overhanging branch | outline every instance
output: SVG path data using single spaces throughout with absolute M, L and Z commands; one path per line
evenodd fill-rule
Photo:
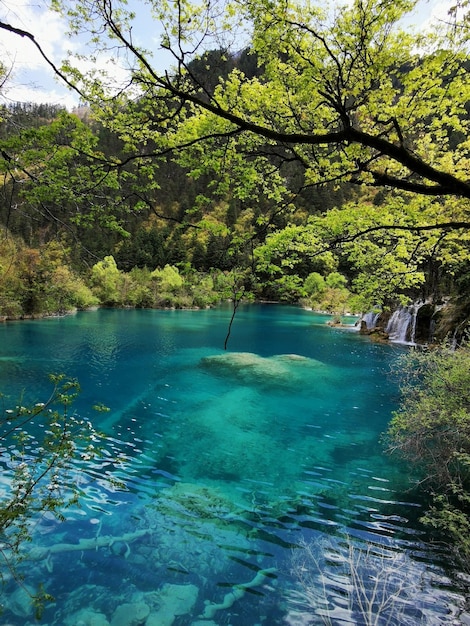
M 42 48 L 33 35 L 29 32 L 12 26 L 4 22 L 0 21 L 0 29 L 10 32 L 19 36 L 30 40 L 37 49 L 44 60 L 51 68 L 55 74 L 57 76 L 70 88 L 80 95 L 83 100 L 86 101 L 86 95 L 73 83 L 66 76 L 51 60 L 45 53 Z
M 440 223 L 417 226 L 405 225 L 378 225 L 366 228 L 355 233 L 338 238 L 334 243 L 339 244 L 346 243 L 354 241 L 371 233 L 379 231 L 391 231 L 396 230 L 416 233 L 436 230 L 437 231 L 450 231 L 462 229 L 468 231 L 470 228 L 470 222 L 462 221 L 452 221 Z
M 385 173 L 372 172 L 376 186 L 388 186 L 430 196 L 451 195 L 470 198 L 470 183 L 444 171 L 436 169 L 408 150 L 402 142 L 398 145 L 382 137 L 366 133 L 350 125 L 336 131 L 323 133 L 286 133 L 254 122 L 225 108 L 213 96 L 208 100 L 189 89 L 185 90 L 167 73 L 159 75 L 150 64 L 144 53 L 140 50 L 126 37 L 110 15 L 107 15 L 108 26 L 113 33 L 141 64 L 156 88 L 163 90 L 184 103 L 191 103 L 233 124 L 238 131 L 246 131 L 275 142 L 290 146 L 299 145 L 337 145 L 357 144 L 375 151 L 377 157 L 387 157 L 407 168 L 411 174 L 417 174 L 422 180 L 436 183 L 433 185 L 390 176 Z M 68 86 L 86 100 L 86 95 L 50 60 L 32 34 L 0 21 L 0 29 L 28 38 L 35 46 L 56 75 Z M 142 83 L 148 82 L 140 77 Z

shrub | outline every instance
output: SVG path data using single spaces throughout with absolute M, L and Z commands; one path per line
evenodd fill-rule
M 423 520 L 439 533 L 442 539 L 450 542 L 460 566 L 470 572 L 470 542 L 469 538 L 470 522 L 470 347 L 466 345 L 454 350 L 449 345 L 432 350 L 414 350 L 400 360 L 399 367 L 403 382 L 401 406 L 394 415 L 387 433 L 388 450 L 402 457 L 420 472 L 421 488 L 426 489 L 433 497 L 433 503 Z

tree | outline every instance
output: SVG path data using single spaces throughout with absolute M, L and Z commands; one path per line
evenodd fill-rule
M 62 314 L 77 308 L 84 308 L 98 304 L 98 301 L 84 281 L 67 263 L 67 258 L 70 252 L 68 248 L 55 240 L 36 248 L 25 246 L 21 239 L 13 237 L 9 231 L 5 230 L 0 238 L 0 316 L 16 319 L 24 315 L 44 315 L 60 313 Z
M 4 237 L 0 239 L 0 315 L 16 317 L 23 313 L 21 300 L 22 298 L 23 286 L 18 266 L 18 257 L 22 247 L 21 244 L 7 233 Z
M 209 213 L 225 202 L 238 214 L 228 236 L 238 251 L 247 248 L 237 259 L 244 265 L 250 262 L 247 254 L 274 229 L 295 226 L 295 209 L 304 203 L 307 192 L 327 183 L 387 190 L 387 211 L 382 211 L 377 193 L 362 230 L 342 221 L 345 229 L 326 239 L 331 247 L 348 245 L 348 257 L 360 266 L 362 257 L 377 265 L 383 240 L 388 251 L 389 268 L 380 262 L 383 272 L 372 272 L 366 264 L 355 278 L 366 303 L 379 291 L 375 304 L 387 301 L 397 284 L 407 297 L 422 281 L 423 243 L 431 251 L 433 238 L 441 250 L 440 233 L 469 231 L 469 116 L 470 76 L 466 42 L 468 27 L 466 2 L 449 17 L 449 24 L 419 34 L 403 28 L 402 21 L 415 8 L 416 0 L 356 0 L 350 7 L 316 6 L 300 0 L 289 2 L 258 0 L 208 2 L 144 3 L 135 5 L 141 19 L 148 7 L 161 36 L 159 49 L 173 59 L 173 67 L 162 70 L 149 51 L 137 45 L 132 35 L 134 15 L 121 0 L 85 0 L 79 3 L 56 0 L 53 6 L 69 19 L 70 33 L 90 33 L 90 58 L 106 55 L 126 59 L 129 81 L 121 88 L 105 73 L 82 74 L 70 56 L 60 68 L 49 59 L 52 69 L 90 104 L 96 121 L 121 139 L 121 154 L 105 159 L 109 173 L 139 172 L 131 186 L 136 205 L 155 211 L 155 201 L 145 188 L 156 184 L 155 166 L 173 161 L 192 179 L 200 179 L 206 188 L 178 219 L 204 228 Z M 43 55 L 42 47 L 32 34 L 3 22 L 0 27 L 29 38 Z M 248 72 L 239 61 L 241 44 L 252 63 Z M 419 197 L 419 219 L 402 207 L 416 202 Z M 397 277 L 384 290 L 390 270 Z M 244 229 L 243 242 L 236 229 L 242 224 Z M 366 276 L 379 276 L 374 285 Z M 413 243 L 420 254 L 412 253 Z M 304 276 L 317 268 L 309 267 Z M 365 244 L 358 243 L 364 233 Z M 317 198 L 312 194 L 312 208 Z
M 155 212 L 155 200 L 146 188 L 157 188 L 155 164 L 167 167 L 170 159 L 192 179 L 199 179 L 206 189 L 176 219 L 204 228 L 223 202 L 232 210 L 227 249 L 235 263 L 249 264 L 251 251 L 275 228 L 296 226 L 308 192 L 326 184 L 386 190 L 387 211 L 380 210 L 381 197 L 372 191 L 368 220 L 360 220 L 365 204 L 354 215 L 362 229 L 345 220 L 332 238 L 324 228 L 325 245 L 347 247 L 345 257 L 357 265 L 356 276 L 351 276 L 366 303 L 388 302 L 397 287 L 403 300 L 423 284 L 423 264 L 428 258 L 438 268 L 442 247 L 441 234 L 469 232 L 470 186 L 468 182 L 470 73 L 466 44 L 468 29 L 465 2 L 438 29 L 417 33 L 404 29 L 402 20 L 415 8 L 415 0 L 356 0 L 350 7 L 316 6 L 300 0 L 286 2 L 261 0 L 192 3 L 188 1 L 137 4 L 139 15 L 148 9 L 161 35 L 160 49 L 173 59 L 173 67 L 162 70 L 149 51 L 137 45 L 132 33 L 134 16 L 122 0 L 85 0 L 79 3 L 55 0 L 54 7 L 69 19 L 70 33 L 90 33 L 90 58 L 106 55 L 126 59 L 129 81 L 118 89 L 110 74 L 82 74 L 70 57 L 59 67 L 49 60 L 52 69 L 92 107 L 95 121 L 120 138 L 121 152 L 112 158 L 94 159 L 109 171 L 132 177 L 132 210 L 144 207 Z M 0 27 L 30 39 L 44 57 L 43 49 L 33 34 L 1 21 Z M 419 197 L 419 219 L 402 207 L 416 202 Z M 292 271 L 286 290 L 298 291 Z M 92 219 L 110 209 L 100 206 Z M 385 243 L 387 265 L 379 254 Z M 110 205 L 115 213 L 119 199 Z M 306 267 L 303 276 L 317 268 Z
M 307 296 L 314 297 L 322 294 L 326 287 L 325 281 L 323 276 L 317 272 L 313 272 L 309 274 L 304 282 L 304 288 Z
M 95 292 L 101 303 L 111 305 L 121 303 L 120 295 L 120 289 L 123 278 L 122 274 L 117 267 L 114 257 L 110 255 L 94 265 L 91 271 L 91 281 Z
M 338 268 L 348 277 L 350 289 L 358 295 L 359 310 L 370 310 L 375 307 L 384 308 L 407 304 L 411 301 L 431 299 L 438 303 L 443 295 L 454 295 L 459 288 L 455 278 L 464 268 L 470 253 L 470 233 L 468 229 L 446 227 L 442 225 L 447 216 L 460 217 L 466 210 L 465 203 L 452 198 L 442 199 L 432 199 L 422 196 L 394 192 L 381 199 L 378 195 L 363 195 L 359 200 L 347 202 L 340 208 L 332 209 L 317 217 L 312 217 L 304 230 L 309 230 L 314 242 L 310 247 L 310 252 L 314 254 L 327 250 L 332 254 Z M 441 227 L 434 225 L 441 218 Z
M 1 154 L 0 173 L 3 182 L 0 199 L 1 221 L 16 234 L 20 234 L 33 246 L 48 229 L 54 233 L 61 230 L 76 244 L 77 230 L 92 227 L 124 232 L 122 207 L 119 211 L 116 206 L 124 203 L 121 194 L 126 174 L 111 169 L 105 161 L 104 156 L 97 148 L 98 136 L 76 116 L 61 110 L 56 117 L 37 127 L 20 125 L 0 141 Z M 36 224 L 33 232 L 31 222 Z
M 155 269 L 150 275 L 157 286 L 157 290 L 163 292 L 169 292 L 175 294 L 180 291 L 184 283 L 184 279 L 180 274 L 178 268 L 167 264 L 163 269 Z
M 68 17 L 72 34 L 90 32 L 92 56 L 111 51 L 128 59 L 129 88 L 110 90 L 111 76 L 81 75 L 70 58 L 59 68 L 48 59 L 53 71 L 81 94 L 85 101 L 96 104 L 98 117 L 117 130 L 135 150 L 135 157 L 147 159 L 171 151 L 191 148 L 214 165 L 213 155 L 224 151 L 234 168 L 242 155 L 251 154 L 253 170 L 293 160 L 303 164 L 307 185 L 339 179 L 363 185 L 385 186 L 433 196 L 450 195 L 470 198 L 467 161 L 469 147 L 467 106 L 470 87 L 465 44 L 468 26 L 465 17 L 427 33 L 414 34 L 401 28 L 401 20 L 412 11 L 416 3 L 412 0 L 388 1 L 356 0 L 351 7 L 318 6 L 297 2 L 254 0 L 232 3 L 150 2 L 150 13 L 161 33 L 160 48 L 175 60 L 171 71 L 159 70 L 150 53 L 136 44 L 132 35 L 133 14 L 121 0 L 85 0 L 79 3 L 56 0 L 53 5 Z M 236 67 L 214 87 L 203 81 L 191 62 L 204 56 L 214 44 L 229 56 L 234 53 L 228 37 L 249 44 L 258 61 L 257 75 L 248 77 Z M 2 21 L 0 27 L 30 39 L 44 57 L 44 52 L 34 35 Z M 145 150 L 158 136 L 157 151 Z

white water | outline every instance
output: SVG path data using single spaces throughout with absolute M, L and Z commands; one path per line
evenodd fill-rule
M 415 345 L 415 338 L 416 322 L 419 309 L 423 306 L 423 303 L 417 303 L 407 307 L 403 307 L 395 311 L 392 315 L 387 325 L 385 330 L 391 342 Z
M 366 324 L 367 329 L 372 329 L 376 327 L 376 324 L 381 312 L 367 312 L 362 318 L 362 322 L 363 320 Z

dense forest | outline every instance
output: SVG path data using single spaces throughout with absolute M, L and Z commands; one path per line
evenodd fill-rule
M 151 174 L 131 165 L 117 172 L 107 171 L 109 160 L 126 158 L 118 136 L 94 121 L 86 106 L 71 113 L 47 105 L 15 105 L 3 109 L 2 143 L 4 158 L 1 215 L 4 231 L 2 255 L 4 272 L 0 314 L 9 319 L 29 315 L 62 313 L 73 308 L 95 305 L 152 307 L 156 306 L 195 307 L 212 305 L 243 289 L 244 297 L 305 303 L 336 313 L 361 311 L 365 303 L 354 297 L 353 281 L 361 274 L 357 268 L 349 268 L 346 254 L 335 252 L 327 240 L 310 246 L 314 226 L 303 226 L 311 219 L 342 205 L 355 194 L 347 185 L 321 187 L 308 194 L 298 193 L 287 207 L 267 198 L 242 200 L 230 192 L 208 203 L 203 197 L 211 183 L 206 176 L 196 180 L 180 164 L 162 163 Z M 300 181 L 303 174 L 295 164 L 291 166 L 291 176 Z M 214 52 L 209 55 L 221 61 L 222 52 Z
M 416 301 L 429 302 L 432 308 L 429 314 L 442 322 L 436 333 L 440 339 L 457 328 L 462 329 L 468 316 L 468 240 L 461 230 L 425 231 L 404 226 L 377 228 L 377 221 L 391 225 L 397 218 L 397 205 L 405 221 L 412 205 L 416 221 L 423 222 L 436 201 L 408 196 L 403 192 L 364 190 L 345 181 L 306 187 L 303 169 L 297 161 L 282 165 L 289 186 L 280 197 L 267 192 L 244 198 L 237 189 L 218 190 L 210 199 L 206 192 L 219 183 L 207 174 L 197 176 L 187 167 L 168 159 L 151 167 L 127 158 L 122 139 L 96 119 L 86 105 L 70 113 L 50 105 L 16 104 L 3 108 L 1 133 L 3 176 L 1 214 L 3 231 L 1 255 L 3 272 L 0 315 L 6 318 L 62 313 L 95 305 L 149 307 L 205 307 L 242 294 L 244 298 L 297 303 L 339 315 L 382 310 L 386 312 Z M 210 62 L 224 77 L 232 64 L 246 72 L 250 54 L 248 50 L 227 61 L 221 50 L 208 52 L 201 61 L 193 62 L 195 76 Z M 447 303 L 446 316 L 437 313 L 443 303 Z M 120 167 L 110 166 L 114 159 Z
M 70 21 L 71 32 L 88 32 L 101 51 L 125 50 L 134 60 L 127 89 L 112 90 L 106 79 L 81 73 L 70 59 L 55 73 L 81 96 L 82 104 L 71 112 L 48 104 L 8 104 L 0 110 L 0 226 L 0 316 L 5 319 L 55 314 L 98 305 L 126 307 L 208 307 L 225 300 L 266 300 L 297 304 L 334 314 L 382 312 L 385 320 L 396 309 L 418 301 L 427 304 L 424 338 L 434 344 L 453 338 L 453 346 L 437 348 L 428 362 L 421 353 L 402 366 L 420 374 L 404 389 L 405 407 L 394 418 L 389 435 L 391 448 L 421 463 L 431 477 L 436 468 L 428 459 L 445 458 L 446 474 L 428 482 L 435 493 L 429 524 L 450 534 L 468 556 L 469 415 L 466 334 L 470 317 L 469 120 L 470 85 L 466 2 L 451 14 L 447 25 L 425 36 L 402 32 L 399 22 L 412 6 L 404 2 L 355 2 L 332 19 L 318 8 L 274 2 L 245 2 L 221 15 L 212 4 L 178 3 L 178 10 L 154 6 L 154 16 L 164 25 L 161 46 L 174 55 L 175 70 L 158 72 L 145 52 L 132 39 L 132 15 L 122 3 L 109 1 L 93 4 L 93 13 L 67 2 L 54 3 Z M 249 44 L 238 50 L 213 34 L 230 31 L 230 21 L 250 23 Z M 34 35 L 1 21 L 0 28 L 35 41 Z M 464 344 L 456 358 L 454 343 Z M 430 408 L 424 420 L 421 406 Z
M 272 235 L 291 225 L 288 215 L 298 213 L 293 233 L 287 230 L 281 234 L 293 243 L 307 237 L 300 226 L 308 217 L 320 214 L 321 207 L 332 207 L 353 193 L 345 187 L 319 190 L 312 200 L 299 198 L 287 213 L 274 202 L 261 198 L 255 212 L 251 202 L 244 202 L 230 194 L 211 205 L 199 206 L 209 183 L 207 177 L 192 181 L 185 167 L 167 162 L 156 169 L 149 184 L 146 173 L 133 167 L 110 173 L 98 161 L 125 157 L 118 137 L 92 120 L 90 113 L 85 107 L 71 113 L 51 107 L 31 104 L 4 108 L 2 133 L 5 169 L 1 213 L 5 234 L 2 253 L 8 271 L 3 277 L 4 286 L 0 313 L 6 317 L 64 312 L 74 307 L 85 307 L 96 304 L 145 307 L 160 306 L 192 307 L 210 305 L 232 296 L 234 290 L 244 289 L 245 297 L 276 299 L 293 302 L 318 292 L 322 294 L 323 308 L 337 312 L 347 309 L 346 302 L 352 294 L 346 290 L 347 278 L 337 272 L 341 261 L 325 247 L 325 252 L 314 251 L 294 258 Z M 282 270 L 283 257 L 292 258 L 292 271 Z M 81 163 L 77 161 L 77 150 L 84 152 Z M 41 150 L 43 162 L 38 161 Z

